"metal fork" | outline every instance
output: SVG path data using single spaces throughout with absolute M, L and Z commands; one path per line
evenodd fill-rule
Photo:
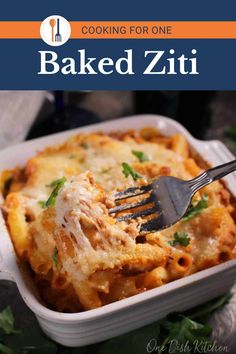
M 57 19 L 57 32 L 55 36 L 55 42 L 61 42 L 62 41 L 62 37 L 60 33 L 60 19 Z
M 163 176 L 153 181 L 151 184 L 139 187 L 131 187 L 115 194 L 115 202 L 120 202 L 125 199 L 129 199 L 140 196 L 144 196 L 145 197 L 137 202 L 125 203 L 114 207 L 109 210 L 109 214 L 116 213 L 114 214 L 130 210 L 134 211 L 116 218 L 120 221 L 153 215 L 153 218 L 142 224 L 140 229 L 140 233 L 143 234 L 156 231 L 167 228 L 179 221 L 186 213 L 190 205 L 192 198 L 197 191 L 216 180 L 217 180 L 236 170 L 236 159 L 230 162 L 207 170 L 193 179 L 186 181 L 170 176 Z M 141 207 L 141 210 L 134 210 Z

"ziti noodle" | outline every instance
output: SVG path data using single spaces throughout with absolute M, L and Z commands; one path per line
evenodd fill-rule
M 162 175 L 169 175 L 188 180 L 202 172 L 204 164 L 191 149 L 183 135 L 163 136 L 154 128 L 146 128 L 139 131 L 113 132 L 109 134 L 97 133 L 81 134 L 71 137 L 61 145 L 48 147 L 29 160 L 24 167 L 2 172 L 0 180 L 0 185 L 4 198 L 3 211 L 16 252 L 20 260 L 29 265 L 42 298 L 52 309 L 63 312 L 75 312 L 95 308 L 134 295 L 236 257 L 236 226 L 233 218 L 234 204 L 229 192 L 221 182 L 215 182 L 196 194 L 191 207 L 183 219 L 173 226 L 163 231 L 140 236 L 139 227 L 142 219 L 118 222 L 113 215 L 108 215 L 108 209 L 114 205 L 113 195 L 116 191 L 125 189 L 130 186 L 143 185 Z

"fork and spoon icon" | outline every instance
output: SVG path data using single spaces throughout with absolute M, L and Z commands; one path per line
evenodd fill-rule
M 51 38 L 52 42 L 60 42 L 62 41 L 62 37 L 60 33 L 60 21 L 59 17 L 56 21 L 53 17 L 52 19 L 50 19 L 49 23 L 51 27 Z M 55 35 L 54 31 L 56 25 L 56 33 Z

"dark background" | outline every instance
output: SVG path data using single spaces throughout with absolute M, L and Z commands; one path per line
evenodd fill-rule
M 33 138 L 39 136 L 98 122 L 130 115 L 147 113 L 167 116 L 176 120 L 185 126 L 190 132 L 194 136 L 199 139 L 219 139 L 226 143 L 233 152 L 236 152 L 236 131 L 234 135 L 229 130 L 236 125 L 236 91 L 102 91 L 80 92 L 64 92 L 58 91 L 53 93 L 54 101 L 46 99 L 38 115 L 35 119 L 35 123 L 28 133 L 28 138 Z

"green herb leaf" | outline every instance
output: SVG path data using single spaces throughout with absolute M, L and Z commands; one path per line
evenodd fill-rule
M 204 193 L 200 201 L 199 200 L 195 206 L 192 202 L 186 214 L 185 215 L 182 219 L 184 221 L 188 221 L 192 219 L 198 215 L 204 210 L 202 209 L 208 208 L 208 196 Z
M 11 309 L 8 305 L 1 313 L 0 311 L 0 327 L 6 334 L 17 333 L 19 332 L 14 328 L 14 317 Z
M 194 344 L 198 343 L 202 345 L 210 343 L 210 336 L 213 329 L 208 325 L 199 323 L 181 315 L 177 321 L 173 321 L 165 320 L 161 321 L 161 326 L 167 331 L 167 335 L 164 340 L 162 346 L 168 347 L 168 345 L 173 346 L 173 341 L 175 348 L 180 348 L 181 345 L 186 345 L 190 348 L 184 353 L 191 353 L 192 351 L 191 349 Z M 173 353 L 177 353 L 181 352 L 177 349 L 176 351 L 173 351 Z
M 45 354 L 58 354 L 58 346 L 51 340 L 44 335 L 36 325 L 34 326 L 29 327 L 20 334 L 17 334 L 9 336 L 5 339 L 6 345 L 10 346 L 13 352 L 8 354 Z
M 54 180 L 50 183 L 46 185 L 46 187 L 55 188 L 60 182 L 61 184 L 62 179 L 65 179 L 65 177 L 62 177 L 62 178 Z
M 48 199 L 45 203 L 45 208 L 48 208 L 50 206 L 54 206 L 56 201 L 56 199 L 60 190 L 64 185 L 66 181 L 66 179 L 67 178 L 63 177 L 62 178 L 52 182 L 51 185 L 52 186 L 54 187 L 53 192 L 52 190 L 51 194 Z M 40 202 L 42 206 L 44 205 L 42 204 L 44 203 Z
M 84 142 L 81 144 L 81 148 L 82 146 L 86 151 L 89 147 L 89 145 L 85 142 Z
M 149 158 L 146 153 L 145 153 L 141 151 L 132 150 L 132 154 L 138 158 L 139 162 L 142 162 L 149 161 Z
M 18 354 L 18 353 L 9 347 L 1 343 L 0 344 L 0 353 L 7 354 Z
M 172 246 L 180 245 L 185 247 L 189 245 L 191 239 L 189 238 L 187 233 L 183 232 L 175 232 L 174 235 L 174 240 L 169 241 L 169 244 Z
M 57 247 L 54 247 L 54 251 L 52 257 L 53 262 L 56 268 L 58 267 L 58 251 Z
M 232 298 L 232 294 L 231 293 L 227 293 L 215 299 L 208 302 L 207 303 L 196 308 L 188 314 L 188 317 L 195 320 L 196 319 L 202 321 L 204 321 L 208 319 L 211 314 L 225 306 L 225 305 L 229 303 L 230 299 Z
M 122 164 L 123 169 L 122 172 L 125 175 L 126 179 L 129 175 L 132 176 L 133 180 L 136 181 L 138 179 L 143 177 L 135 171 L 128 163 L 124 162 Z
M 38 201 L 38 204 L 44 209 L 48 208 L 46 206 L 46 202 L 44 201 Z

